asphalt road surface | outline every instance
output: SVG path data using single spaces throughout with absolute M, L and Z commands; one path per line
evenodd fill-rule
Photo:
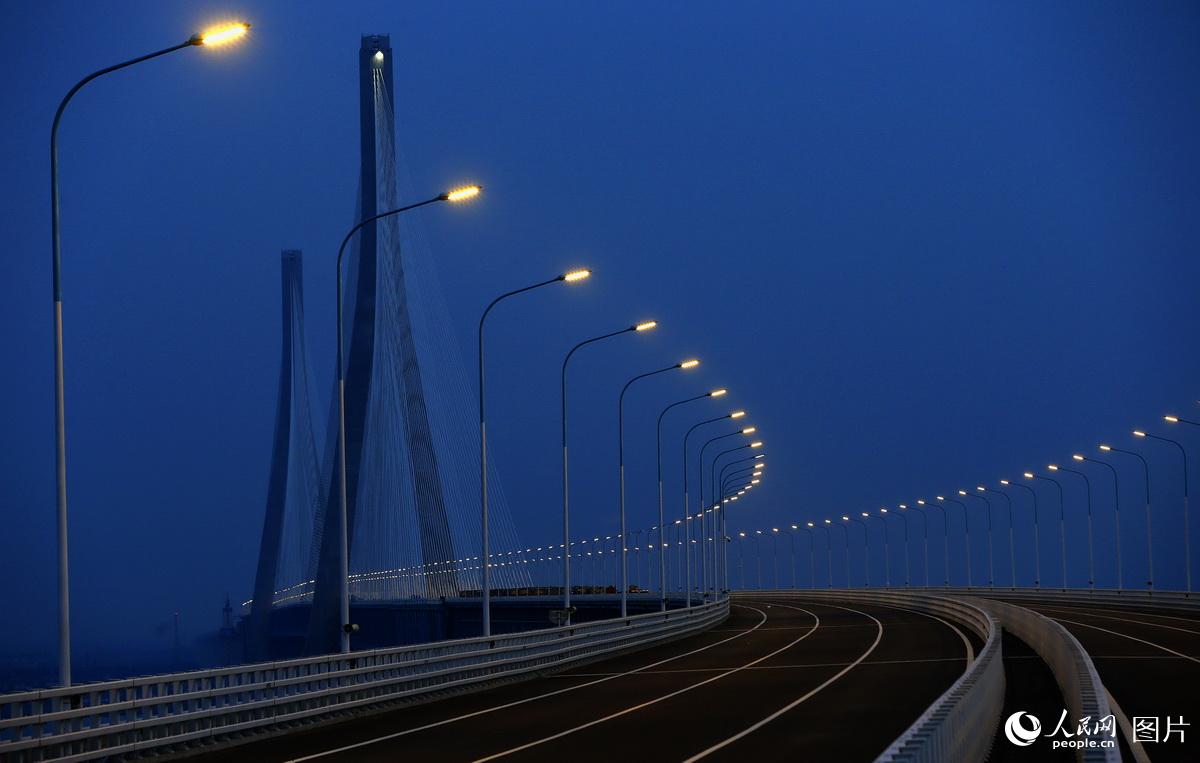
M 1144 743 L 1144 750 L 1155 763 L 1200 760 L 1200 616 L 1187 612 L 1141 611 L 1131 607 L 1030 602 L 1026 600 L 1017 603 L 1057 620 L 1070 630 L 1091 657 L 1106 688 L 1132 722 L 1135 717 L 1158 718 L 1160 739 L 1169 717 L 1192 725 L 1182 727 L 1183 739 L 1175 732 L 1167 742 Z
M 539 679 L 339 723 L 209 753 L 196 759 L 263 761 L 313 760 L 318 761 L 552 761 L 721 760 L 757 761 L 834 760 L 844 763 L 873 760 L 961 675 L 982 643 L 965 629 L 924 614 L 876 605 L 809 601 L 801 594 L 785 599 L 736 598 L 730 618 L 721 626 L 690 638 Z

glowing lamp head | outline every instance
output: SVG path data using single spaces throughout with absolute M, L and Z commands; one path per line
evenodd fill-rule
M 869 513 L 864 511 L 865 512 L 861 512 L 861 516 L 865 518 L 868 517 L 869 517 Z
M 777 533 L 779 532 L 779 528 L 775 527 L 777 528 L 772 528 L 772 532 Z
M 753 457 L 756 459 L 761 459 L 765 457 L 765 454 L 760 454 Z M 765 464 L 760 464 L 760 466 L 765 466 Z
M 720 397 L 727 394 L 727 390 L 723 388 L 711 391 L 708 395 L 710 397 Z
M 746 536 L 745 532 L 739 532 L 739 536 L 744 538 Z
M 1146 433 L 1142 431 L 1138 430 L 1134 430 L 1133 429 L 1132 434 L 1137 437 L 1146 437 Z
M 966 496 L 967 494 L 968 493 L 964 490 L 959 490 L 957 491 L 960 496 Z
M 751 481 L 751 485 L 756 485 L 760 483 L 760 481 L 759 479 L 755 479 Z
M 741 430 L 741 434 L 751 434 L 756 432 L 756 427 L 750 426 L 752 427 L 747 427 Z
M 1048 464 L 1047 468 L 1052 471 L 1056 471 L 1060 469 L 1058 466 L 1054 464 Z
M 730 413 L 728 417 L 731 419 L 735 419 L 740 418 L 746 415 L 746 412 L 743 410 L 739 410 Z
M 842 518 L 843 521 L 849 521 L 850 519 L 848 515 L 843 515 Z
M 832 524 L 831 520 L 827 518 L 823 520 L 826 525 Z
M 1035 475 L 1031 472 L 1024 472 L 1023 474 L 1025 478 L 1029 479 L 1033 479 Z
M 797 525 L 793 524 L 791 526 L 792 529 L 799 529 Z
M 977 486 L 976 489 L 977 491 L 984 492 L 987 490 L 984 486 Z
M 926 502 L 922 499 L 918 499 L 917 502 L 918 505 L 925 505 Z
M 382 65 L 385 57 L 383 51 L 378 51 L 372 56 L 373 63 L 377 66 Z
M 592 273 L 589 269 L 578 269 L 566 273 L 560 276 L 560 280 L 567 282 L 577 282 L 589 278 Z
M 235 23 L 215 28 L 193 36 L 189 41 L 194 45 L 200 45 L 208 47 L 214 47 L 229 44 L 245 36 L 251 27 L 249 23 Z
M 898 504 L 898 508 L 902 509 L 906 509 L 909 507 L 905 504 Z
M 1084 456 L 1080 454 L 1073 454 L 1072 459 L 1081 462 L 1085 460 Z
M 1112 450 L 1111 446 L 1110 446 L 1106 444 L 1102 444 L 1098 446 L 1101 451 L 1103 451 L 1108 452 Z
M 477 185 L 471 185 L 454 189 L 443 194 L 441 198 L 446 201 L 453 203 L 458 203 L 466 201 L 479 195 L 482 191 L 482 187 Z M 382 52 L 376 55 L 382 56 Z
M 678 367 L 682 369 L 690 369 L 695 367 L 699 365 L 700 361 L 697 359 L 688 359 L 678 364 Z
M 1005 479 L 1002 479 L 998 482 L 1002 485 L 1008 486 L 1010 484 L 1009 480 Z
M 749 447 L 752 448 L 758 448 L 762 447 L 763 443 L 762 441 L 755 441 L 751 443 L 750 443 Z
M 809 521 L 806 523 L 807 527 L 811 528 L 814 527 L 814 523 L 810 521 Z
M 752 477 L 759 477 L 764 473 L 760 471 L 756 471 L 752 473 Z
M 640 332 L 651 330 L 655 328 L 658 325 L 656 321 L 651 320 L 637 324 L 633 327 L 635 331 Z
M 939 496 L 935 496 L 936 500 L 943 501 L 945 500 L 944 496 L 938 495 Z
M 1179 423 L 1179 418 L 1175 416 L 1171 415 L 1163 416 L 1164 421 L 1171 423 Z

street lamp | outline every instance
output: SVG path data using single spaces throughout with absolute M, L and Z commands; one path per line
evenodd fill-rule
M 815 589 L 815 559 L 814 538 L 811 529 L 811 522 L 807 524 L 809 525 L 802 527 L 795 524 L 790 525 L 793 530 L 799 530 L 805 532 L 808 537 L 809 542 L 810 560 L 810 589 Z
M 1187 453 L 1182 444 L 1174 440 L 1139 430 L 1133 430 L 1132 434 L 1137 437 L 1161 441 L 1170 443 L 1177 447 L 1181 454 L 1183 465 L 1183 501 L 1184 535 L 1185 567 L 1186 589 L 1189 594 L 1192 590 L 1190 556 L 1190 539 L 1188 493 L 1188 462 Z
M 1147 550 L 1148 554 L 1147 561 L 1147 585 L 1152 591 L 1154 578 L 1153 569 L 1152 521 L 1151 508 L 1150 474 L 1147 460 L 1138 452 L 1116 448 L 1106 444 L 1100 444 L 1099 449 L 1106 452 L 1122 453 L 1136 457 L 1141 461 L 1144 469 L 1144 475 L 1146 506 L 1147 536 Z
M 928 546 L 928 517 L 924 510 L 918 506 L 910 507 L 922 515 L 923 521 L 924 564 L 926 588 L 929 588 L 929 569 Z M 899 508 L 906 509 L 911 508 L 905 504 L 899 504 Z M 923 505 L 924 501 L 918 500 L 917 503 Z
M 864 535 L 864 588 L 870 588 L 869 575 L 869 556 L 870 552 L 869 543 L 869 535 L 867 526 L 865 522 L 857 517 L 853 517 L 848 515 L 843 515 L 841 519 L 845 522 L 856 521 L 862 526 Z M 866 516 L 865 511 L 862 516 Z
M 967 585 L 968 589 L 972 587 L 971 556 L 970 552 L 971 548 L 969 529 L 969 518 L 965 503 L 955 499 L 951 499 L 938 495 L 935 499 L 942 502 L 948 502 L 958 504 L 962 510 L 964 521 L 965 555 Z
M 991 504 L 985 497 L 970 493 L 961 489 L 957 491 L 961 497 L 972 497 L 985 502 L 985 511 L 988 521 L 988 558 L 989 578 L 988 583 L 989 587 L 994 587 L 994 565 Z
M 1117 572 L 1118 590 L 1123 590 L 1123 574 L 1121 550 L 1121 540 L 1119 506 L 1119 484 L 1117 471 L 1111 464 L 1105 461 L 1084 456 L 1080 454 L 1073 454 L 1073 460 L 1104 465 L 1112 473 L 1114 480 L 1114 504 Z
M 867 512 L 862 512 L 862 516 L 866 518 L 877 518 L 881 523 L 882 527 L 885 555 L 885 588 L 890 588 L 890 553 L 887 523 L 883 515 L 886 515 L 887 511 L 885 508 L 879 510 L 882 515 L 872 515 Z
M 833 522 L 827 518 L 824 521 L 827 526 L 835 526 L 843 530 L 845 545 L 845 563 L 846 587 L 848 590 L 851 586 L 850 579 L 849 544 L 849 533 L 847 527 L 843 524 Z
M 949 578 L 948 569 L 949 565 L 948 558 L 948 516 L 944 506 L 936 503 L 932 505 L 939 509 L 943 517 L 943 540 L 944 562 L 944 586 L 949 587 Z M 918 499 L 916 503 L 924 507 L 927 503 L 922 499 Z M 927 564 L 928 569 L 928 559 Z
M 628 389 L 637 381 L 675 370 L 687 370 L 698 366 L 701 362 L 696 359 L 687 359 L 672 365 L 637 375 L 628 380 L 623 387 L 619 396 L 618 409 L 618 443 L 619 465 L 619 517 L 621 541 L 621 553 L 620 557 L 621 569 L 621 617 L 627 617 L 627 596 L 628 582 L 625 502 L 624 459 L 623 446 L 623 401 Z
M 689 502 L 689 486 L 687 464 L 688 443 L 691 435 L 695 430 L 705 425 L 728 419 L 733 420 L 744 417 L 746 415 L 744 410 L 736 410 L 728 414 L 699 422 L 688 429 L 683 438 L 683 455 L 681 460 L 683 473 L 683 517 L 688 541 L 685 545 L 686 573 L 686 585 L 687 589 L 686 604 L 690 609 L 691 601 L 692 585 L 691 581 L 692 567 L 691 556 L 692 534 L 691 523 L 692 519 Z M 702 475 L 699 475 L 701 490 L 703 485 Z
M 702 597 L 702 603 L 707 597 L 707 557 L 705 531 L 705 513 L 704 508 L 706 504 L 704 500 L 704 454 L 708 446 L 720 440 L 741 435 L 749 435 L 756 432 L 756 427 L 749 426 L 711 438 L 703 444 L 700 450 L 697 463 L 700 486 L 698 504 L 700 508 L 699 518 L 700 522 L 699 568 Z M 755 445 L 745 445 L 731 450 L 737 450 L 747 447 L 756 447 L 761 446 L 761 441 Z
M 1037 479 L 1053 483 L 1056 487 L 1058 492 L 1060 508 L 1060 548 L 1061 580 L 1062 588 L 1065 592 L 1067 587 L 1066 568 L 1066 544 L 1064 512 L 1065 505 L 1063 488 L 1060 482 L 1052 478 L 1030 472 L 1024 472 L 1024 478 L 1029 479 Z M 1040 571 L 1037 575 L 1040 581 Z M 1038 531 L 1035 526 L 1035 533 Z
M 1010 571 L 1011 587 L 1015 590 L 1015 555 L 1013 533 L 1013 516 L 1011 498 L 1004 492 L 992 489 L 982 486 L 977 486 L 977 490 L 984 493 L 990 493 L 999 495 L 1005 499 L 1007 507 L 1009 530 L 1010 566 Z
M 439 194 L 431 198 L 374 215 L 358 222 L 346 234 L 341 242 L 335 262 L 336 272 L 336 314 L 338 425 L 339 522 L 339 567 L 340 587 L 339 591 L 340 649 L 342 653 L 350 652 L 350 634 L 353 629 L 350 619 L 349 600 L 349 570 L 348 485 L 346 455 L 345 367 L 344 346 L 344 306 L 343 263 L 347 245 L 361 229 L 377 221 L 440 202 L 456 203 L 477 195 L 481 189 L 478 185 Z M 485 554 L 484 569 L 487 563 Z M 480 375 L 482 383 L 482 365 Z
M 1094 589 L 1095 582 L 1094 567 L 1093 532 L 1092 505 L 1090 484 L 1090 480 L 1084 472 L 1070 469 L 1053 464 L 1049 464 L 1047 468 L 1052 471 L 1060 471 L 1075 474 L 1083 478 L 1085 484 L 1087 501 L 1088 530 L 1089 580 L 1089 588 Z
M 631 333 L 640 333 L 652 330 L 657 327 L 657 321 L 645 321 L 615 331 L 587 339 L 574 345 L 566 355 L 562 364 L 560 377 L 561 391 L 562 479 L 563 533 L 564 543 L 569 543 L 569 491 L 568 464 L 567 371 L 569 362 L 576 351 L 587 345 L 618 336 Z M 571 588 L 569 555 L 565 555 L 563 567 L 563 608 L 567 614 L 564 624 L 570 625 L 570 594 Z
M 907 518 L 903 513 L 897 513 L 892 516 L 898 516 L 902 519 L 904 530 L 903 538 L 904 544 L 905 578 L 905 587 L 910 587 L 910 580 L 909 543 L 909 532 Z M 887 509 L 880 509 L 885 516 L 889 515 Z M 906 507 L 901 506 L 902 509 Z
M 703 394 L 681 400 L 667 405 L 661 412 L 657 419 L 656 440 L 656 456 L 658 487 L 659 511 L 660 525 L 664 524 L 664 495 L 662 469 L 661 445 L 663 420 L 667 412 L 676 407 L 698 400 L 721 397 L 727 394 L 727 389 L 719 388 Z M 664 584 L 661 588 L 661 611 L 665 611 L 667 606 L 666 589 Z M 665 578 L 665 561 L 660 551 L 660 579 Z
M 712 566 L 713 592 L 715 597 L 719 587 L 718 583 L 719 549 L 716 540 L 718 536 L 718 512 L 722 505 L 720 501 L 724 496 L 717 496 L 717 476 L 716 465 L 723 456 L 748 448 L 758 448 L 763 444 L 759 442 L 733 448 L 720 452 L 714 457 L 710 471 L 712 482 L 711 486 L 713 498 L 717 501 L 713 509 L 713 545 Z M 703 453 L 709 442 L 701 449 L 700 464 L 701 488 L 701 506 L 704 506 L 703 493 Z M 703 531 L 705 527 L 702 514 L 701 523 L 702 541 L 700 551 L 705 554 Z M 740 433 L 746 435 L 756 432 L 756 427 L 745 427 Z M 753 484 L 746 484 L 740 494 L 753 488 Z M 723 437 L 713 438 L 710 443 Z M 720 537 L 724 537 L 722 527 Z
M 831 590 L 833 586 L 832 569 L 831 533 L 826 525 L 816 525 L 809 520 L 807 527 L 814 530 L 819 528 L 825 530 L 827 550 L 828 586 Z
M 58 573 L 59 636 L 58 675 L 61 686 L 71 686 L 70 629 L 66 443 L 60 228 L 60 197 L 58 171 L 58 130 L 66 107 L 77 92 L 91 81 L 103 75 L 186 48 L 199 46 L 212 47 L 228 43 L 247 34 L 250 24 L 238 23 L 193 35 L 184 42 L 95 71 L 77 82 L 62 99 L 53 118 L 50 134 L 50 163 L 53 321 L 53 337 L 56 443 L 56 505 Z
M 1013 483 L 1006 479 L 1000 479 L 1000 484 L 1007 487 L 1019 487 L 1029 492 L 1031 496 L 1033 504 L 1034 531 L 1035 545 L 1035 588 L 1040 586 L 1040 540 L 1039 517 L 1037 497 L 1036 491 L 1032 488 L 1026 485 L 1019 483 Z M 1010 523 L 1011 521 L 1011 504 L 1010 502 Z M 1010 537 L 1010 547 L 1012 542 Z
M 482 628 L 484 636 L 491 636 L 490 599 L 490 570 L 488 512 L 487 445 L 485 411 L 484 327 L 487 316 L 496 305 L 504 299 L 556 283 L 575 283 L 589 278 L 592 272 L 587 269 L 576 269 L 547 280 L 501 294 L 490 302 L 481 315 L 478 328 L 478 364 L 480 431 L 480 479 L 482 562 L 483 579 L 482 586 Z M 569 565 L 569 546 L 564 551 L 564 565 Z

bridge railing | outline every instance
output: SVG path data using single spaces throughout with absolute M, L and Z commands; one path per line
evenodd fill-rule
M 984 646 L 964 673 L 899 737 L 877 758 L 876 762 L 935 763 L 954 760 L 985 760 L 988 756 L 1004 702 L 1005 686 L 1002 651 L 1001 629 L 995 617 L 969 600 L 943 596 L 938 592 L 912 592 L 858 589 L 833 589 L 762 592 L 744 592 L 744 596 L 799 596 L 838 601 L 853 601 L 910 609 L 941 617 L 968 628 L 984 641 Z
M 515 681 L 690 635 L 723 621 L 728 616 L 728 601 L 535 631 L 147 677 L 0 695 L 0 759 L 17 761 L 119 759 L 149 751 L 179 751 L 228 743 L 254 735 L 284 732 L 299 725 L 332 720 L 348 713 L 423 701 L 504 682 Z

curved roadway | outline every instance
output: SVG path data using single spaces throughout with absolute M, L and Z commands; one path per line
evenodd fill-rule
M 1107 690 L 1130 720 L 1138 716 L 1157 718 L 1162 728 L 1168 716 L 1192 725 L 1183 728 L 1184 742 L 1174 733 L 1168 742 L 1143 744 L 1145 751 L 1155 763 L 1200 760 L 1200 615 L 1186 611 L 1150 612 L 1117 605 L 1019 601 L 1012 601 L 1054 619 L 1067 627 L 1090 655 Z
M 449 761 L 613 760 L 615 754 L 630 760 L 806 760 L 871 761 L 960 676 L 982 642 L 962 628 L 930 616 L 893 607 L 806 600 L 802 593 L 769 601 L 735 597 L 730 618 L 718 628 L 679 641 L 526 682 L 380 713 L 217 751 L 204 756 L 222 760 L 285 761 L 393 761 L 401 759 Z

